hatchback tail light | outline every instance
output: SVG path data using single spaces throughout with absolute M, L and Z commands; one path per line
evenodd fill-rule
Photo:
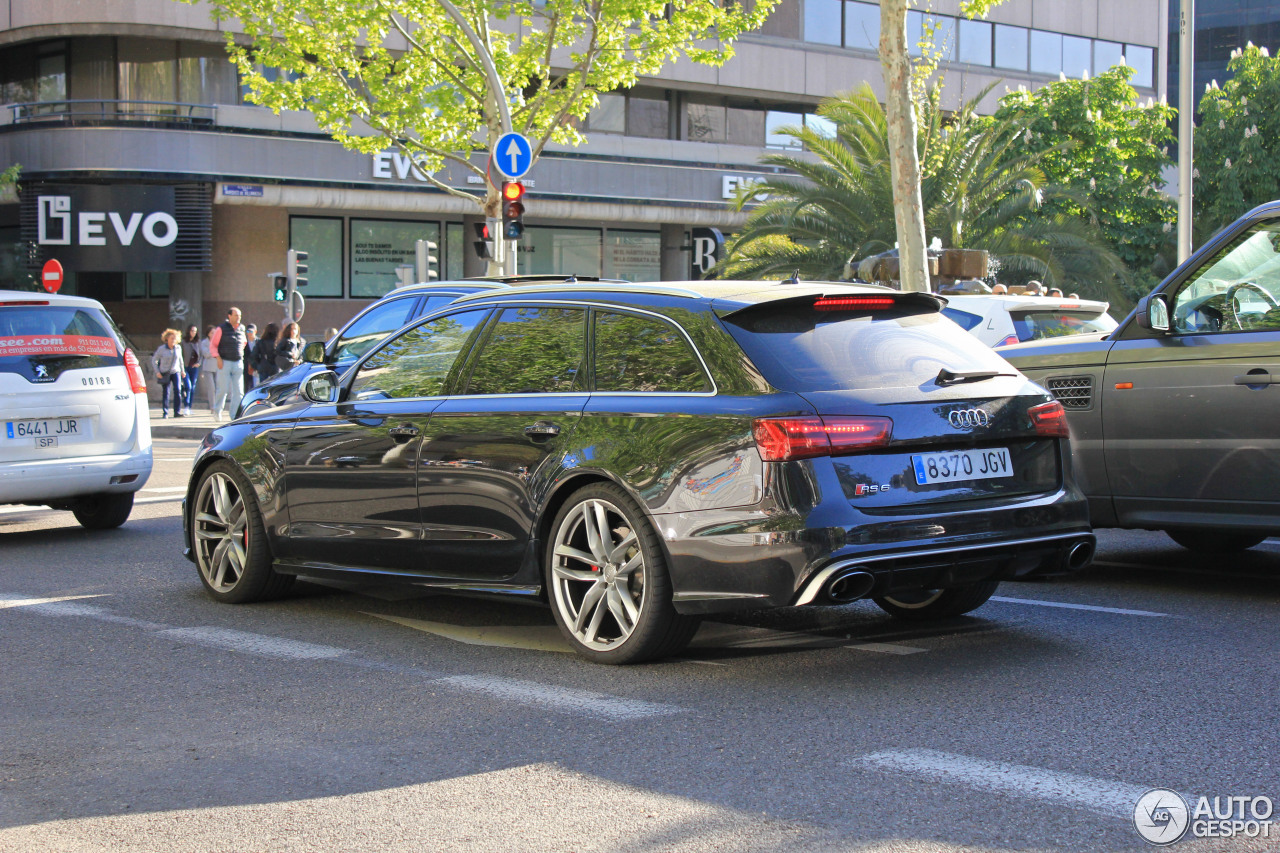
M 147 390 L 146 382 L 139 362 L 136 356 L 131 349 L 125 349 L 124 356 L 124 363 L 126 367 L 130 383 L 131 389 L 135 394 L 145 394 Z
M 1010 334 L 1000 341 L 996 346 L 1004 346 L 1019 343 L 1018 337 L 1014 334 Z
M 883 310 L 894 307 L 896 301 L 893 297 L 871 296 L 843 296 L 841 297 L 820 297 L 813 304 L 814 310 L 831 311 Z
M 786 461 L 830 455 L 845 455 L 888 445 L 892 431 L 892 419 L 882 417 L 817 416 L 787 418 L 759 418 L 753 422 L 753 434 L 763 461 Z
M 1068 437 L 1069 433 L 1066 412 L 1061 403 L 1056 400 L 1030 408 L 1028 412 L 1037 435 L 1048 437 Z

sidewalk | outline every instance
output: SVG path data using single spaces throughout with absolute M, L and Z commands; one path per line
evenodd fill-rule
M 205 405 L 198 405 L 191 413 L 175 419 L 171 414 L 166 418 L 162 418 L 160 407 L 154 407 L 150 409 L 151 436 L 158 438 L 201 439 L 219 424 Z

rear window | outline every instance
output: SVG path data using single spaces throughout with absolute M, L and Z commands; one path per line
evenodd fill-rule
M 122 353 L 109 318 L 98 309 L 75 306 L 43 305 L 0 306 L 0 371 L 21 374 L 34 381 L 54 379 L 65 370 L 123 365 Z
M 1115 328 L 1117 324 L 1106 312 L 1101 313 L 1081 311 L 1044 309 L 1040 310 L 1017 311 L 1009 312 L 1019 341 L 1037 340 L 1076 334 L 1108 332 Z
M 807 306 L 777 306 L 731 316 L 724 322 L 732 335 L 773 387 L 788 391 L 858 390 L 908 386 L 917 387 L 934 379 L 943 368 L 953 372 L 989 371 L 1009 372 L 1009 365 L 984 344 L 938 312 L 912 313 L 910 309 L 878 312 L 870 314 L 815 310 Z
M 942 309 L 943 315 L 947 317 L 959 325 L 966 330 L 971 330 L 983 320 L 982 316 L 950 307 L 946 307 Z

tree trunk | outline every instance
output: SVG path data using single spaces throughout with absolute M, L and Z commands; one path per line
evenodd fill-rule
M 917 141 L 917 124 L 911 89 L 912 78 L 906 31 L 906 14 L 909 0 L 881 0 L 880 57 L 886 89 L 886 112 L 896 229 L 899 251 L 901 288 L 905 291 L 930 291 Z

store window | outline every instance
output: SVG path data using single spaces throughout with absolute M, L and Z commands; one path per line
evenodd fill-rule
M 415 245 L 417 240 L 427 240 L 440 244 L 440 224 L 431 222 L 352 219 L 350 224 L 351 236 L 351 259 L 350 294 L 352 298 L 378 298 L 393 290 L 398 283 L 397 266 L 415 264 Z
M 994 26 L 995 67 L 1025 71 L 1028 67 L 1028 32 L 1027 28 L 998 24 Z
M 877 5 L 859 2 L 847 2 L 845 6 L 844 31 L 845 46 L 850 48 L 879 51 L 880 11 Z
M 339 218 L 290 217 L 290 248 L 308 253 L 308 284 L 302 292 L 306 298 L 321 297 L 343 297 L 343 220 Z
M 804 40 L 808 42 L 840 45 L 843 28 L 842 21 L 842 0 L 804 0 Z
M 602 271 L 602 234 L 600 229 L 539 226 L 527 227 L 519 245 L 518 270 L 521 274 L 587 275 L 600 276 Z
M 962 62 L 985 66 L 992 66 L 992 24 L 986 21 L 961 19 L 958 23 L 957 59 Z
M 648 282 L 661 281 L 661 238 L 659 232 L 610 229 L 605 239 L 605 277 L 624 279 L 631 282 Z
M 124 280 L 124 298 L 129 299 L 167 298 L 170 294 L 170 272 L 128 272 L 123 274 Z

